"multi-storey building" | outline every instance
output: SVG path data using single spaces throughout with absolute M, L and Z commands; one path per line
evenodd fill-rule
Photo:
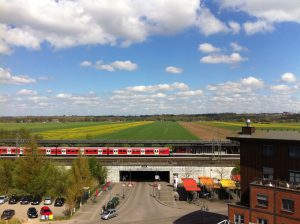
M 228 216 L 231 223 L 242 224 L 240 223 L 277 224 L 300 224 L 300 133 L 291 131 L 255 131 L 255 127 L 243 127 L 240 136 L 228 138 L 240 142 L 241 189 L 241 202 L 237 204 L 230 204 L 228 210 Z

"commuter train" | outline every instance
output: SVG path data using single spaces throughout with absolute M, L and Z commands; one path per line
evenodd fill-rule
M 39 147 L 37 152 L 41 155 L 50 156 L 76 156 L 80 155 L 91 156 L 170 156 L 170 148 L 164 147 Z M 31 150 L 25 147 L 18 147 L 0 146 L 0 156 L 20 156 L 28 154 Z

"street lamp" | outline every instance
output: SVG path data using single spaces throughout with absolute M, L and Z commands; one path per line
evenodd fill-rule
M 129 185 L 127 186 L 131 187 L 132 186 L 131 179 L 131 168 L 129 171 Z
M 123 200 L 125 198 L 124 187 L 125 187 L 125 183 L 123 183 L 122 186 L 123 193 L 122 196 Z

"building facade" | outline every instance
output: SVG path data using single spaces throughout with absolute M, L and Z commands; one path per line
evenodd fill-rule
M 241 186 L 241 202 L 238 204 L 229 204 L 228 215 L 230 223 L 238 223 L 281 224 L 300 224 L 300 133 L 288 131 L 257 131 L 252 127 L 243 127 L 242 133 L 236 137 L 228 137 L 232 140 L 240 141 L 240 146 Z

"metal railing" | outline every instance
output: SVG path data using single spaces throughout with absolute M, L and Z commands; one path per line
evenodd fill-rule
M 300 191 L 300 183 L 284 181 L 282 180 L 275 180 L 263 179 L 259 178 L 261 179 L 257 179 L 250 184 L 264 186 L 269 187 L 280 188 L 289 189 L 293 190 Z

